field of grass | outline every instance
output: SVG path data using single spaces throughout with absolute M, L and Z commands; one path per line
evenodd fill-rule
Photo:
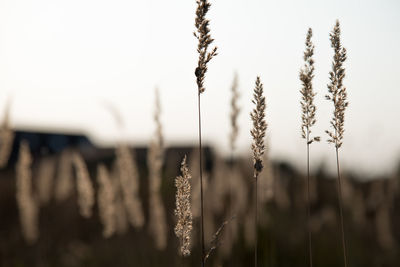
M 112 236 L 104 238 L 97 203 L 93 208 L 93 214 L 89 219 L 80 216 L 76 188 L 65 200 L 57 200 L 54 189 L 50 191 L 49 202 L 40 206 L 38 221 L 39 238 L 32 244 L 27 243 L 22 233 L 16 198 L 15 170 L 11 166 L 1 171 L 0 188 L 0 266 L 198 266 L 200 261 L 199 222 L 199 203 L 195 201 L 192 208 L 194 215 L 191 256 L 182 259 L 178 251 L 179 243 L 174 233 L 175 217 L 173 213 L 175 206 L 175 195 L 174 178 L 180 173 L 177 164 L 185 153 L 191 160 L 197 153 L 189 147 L 166 149 L 166 161 L 162 168 L 161 197 L 166 216 L 166 246 L 163 250 L 157 249 L 154 236 L 150 233 L 149 220 L 149 188 L 146 149 L 132 150 L 136 156 L 140 180 L 139 194 L 144 215 L 144 225 L 140 230 L 130 226 L 118 228 Z M 345 228 L 348 248 L 348 266 L 396 266 L 400 259 L 397 252 L 400 239 L 400 233 L 396 227 L 400 222 L 399 189 L 400 173 L 367 182 L 361 182 L 359 177 L 346 172 L 344 179 L 343 195 Z M 261 177 L 259 191 L 259 210 L 258 249 L 260 266 L 308 266 L 306 215 L 307 215 L 306 176 L 285 162 L 270 162 Z M 242 158 L 235 160 L 236 176 L 229 175 L 230 162 L 219 157 L 207 148 L 205 162 L 206 183 L 205 196 L 205 223 L 206 249 L 210 248 L 211 237 L 223 220 L 228 219 L 228 200 L 232 199 L 232 206 L 236 216 L 224 229 L 217 248 L 210 256 L 207 266 L 249 266 L 253 264 L 254 237 L 252 199 L 253 194 L 251 159 Z M 314 265 L 319 266 L 340 266 L 343 260 L 342 255 L 335 180 L 321 169 L 313 176 L 311 190 L 311 222 Z M 95 188 L 98 163 L 102 162 L 110 169 L 115 158 L 113 150 L 87 150 L 83 155 Z M 38 166 L 44 158 L 39 156 L 33 163 L 33 186 L 37 193 L 38 179 Z M 230 198 L 225 179 L 234 179 Z M 59 168 L 60 154 L 46 156 L 55 158 L 55 170 Z M 194 183 L 198 176 L 193 174 L 192 182 L 194 191 L 198 188 Z M 75 173 L 71 171 L 69 179 L 76 180 Z M 192 160 L 189 166 L 193 169 L 197 168 Z
M 162 101 L 156 88 L 153 117 L 154 131 L 147 146 L 140 149 L 125 141 L 115 141 L 115 145 L 105 148 L 95 147 L 87 137 L 22 131 L 13 128 L 10 116 L 12 97 L 8 98 L 3 121 L 0 127 L 0 266 L 150 266 L 256 266 L 291 267 L 295 266 L 394 267 L 399 265 L 400 222 L 400 168 L 392 174 L 367 180 L 341 168 L 341 148 L 346 145 L 345 130 L 346 109 L 351 101 L 347 98 L 346 77 L 347 51 L 341 40 L 341 25 L 337 19 L 329 35 L 330 45 L 333 51 L 324 102 L 332 109 L 331 116 L 323 119 L 330 123 L 323 136 L 315 135 L 313 126 L 318 124 L 313 81 L 315 74 L 313 32 L 311 28 L 305 31 L 304 65 L 299 67 L 299 88 L 292 91 L 298 93 L 301 110 L 298 115 L 301 132 L 292 134 L 304 140 L 304 158 L 299 160 L 307 163 L 303 170 L 296 169 L 290 162 L 272 160 L 269 155 L 269 145 L 274 142 L 269 135 L 268 93 L 261 77 L 256 75 L 252 98 L 243 100 L 253 104 L 248 121 L 252 126 L 248 136 L 252 143 L 246 155 L 236 150 L 238 133 L 242 130 L 237 120 L 241 110 L 238 100 L 241 96 L 236 73 L 231 87 L 230 104 L 229 152 L 223 155 L 203 140 L 202 123 L 202 96 L 208 92 L 206 80 L 213 60 L 221 50 L 214 45 L 208 13 L 211 7 L 209 0 L 197 0 L 194 20 L 197 58 L 193 76 L 197 89 L 197 113 L 194 119 L 198 125 L 198 143 L 166 147 L 163 130 L 168 121 L 161 121 Z M 312 147 L 322 140 L 332 145 L 332 153 L 335 157 L 335 175 L 329 174 L 323 166 L 317 168 L 311 160 Z M 125 125 L 117 107 L 110 104 L 108 108 L 122 136 Z

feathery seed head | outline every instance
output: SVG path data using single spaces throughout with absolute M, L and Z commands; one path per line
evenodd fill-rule
M 144 224 L 145 219 L 143 214 L 141 201 L 139 197 L 139 175 L 134 155 L 126 144 L 120 144 L 116 149 L 118 176 L 120 182 L 122 194 L 122 200 L 125 207 L 128 218 L 131 225 L 136 228 L 141 228 Z
M 22 141 L 20 145 L 20 149 L 19 153 L 18 160 L 16 167 L 16 197 L 19 209 L 20 218 L 22 231 L 24 237 L 27 243 L 32 244 L 37 241 L 39 235 L 38 222 L 38 218 L 39 210 L 37 200 L 33 194 L 32 189 L 32 169 L 31 171 L 32 158 L 30 153 L 29 144 L 27 141 Z
M 192 215 L 190 198 L 191 196 L 191 187 L 190 182 L 191 176 L 188 169 L 186 159 L 187 161 L 186 154 L 182 161 L 180 171 L 181 169 L 181 175 L 176 177 L 175 181 L 175 185 L 177 189 L 176 194 L 176 207 L 174 211 L 177 221 L 174 231 L 180 242 L 180 251 L 183 256 L 187 256 L 190 255 L 190 242 L 192 226 Z
M 314 62 L 313 58 L 314 50 L 314 46 L 311 40 L 312 36 L 312 30 L 313 29 L 309 28 L 306 39 L 306 49 L 304 53 L 304 67 L 300 69 L 299 77 L 302 83 L 302 87 L 300 91 L 302 98 L 300 102 L 302 110 L 302 138 L 307 139 L 308 145 L 314 141 L 320 141 L 320 137 L 310 137 L 311 132 L 311 128 L 316 122 L 315 115 L 316 111 L 316 107 L 314 104 L 314 98 L 316 94 L 313 90 L 312 80 L 314 77 Z
M 238 106 L 237 102 L 239 98 L 239 93 L 237 88 L 238 86 L 238 77 L 237 73 L 235 73 L 233 83 L 231 89 L 232 93 L 231 104 L 231 112 L 230 116 L 231 122 L 231 133 L 229 137 L 231 151 L 233 152 L 235 150 L 236 146 L 236 140 L 238 135 L 239 129 L 237 121 L 238 116 L 240 112 L 240 108 Z
M 336 148 L 340 148 L 342 144 L 342 141 L 344 133 L 344 115 L 345 110 L 348 105 L 346 87 L 343 86 L 343 80 L 345 76 L 345 68 L 342 66 L 347 57 L 346 50 L 341 44 L 340 35 L 341 34 L 339 21 L 337 20 L 333 30 L 330 34 L 331 46 L 334 50 L 333 62 L 332 63 L 332 71 L 329 73 L 330 77 L 330 83 L 327 85 L 328 89 L 328 94 L 326 95 L 326 99 L 332 101 L 334 105 L 333 117 L 330 123 L 334 130 L 332 131 L 327 130 L 326 132 L 329 136 L 328 142 L 334 144 Z
M 156 87 L 155 96 L 155 106 L 154 119 L 156 126 L 155 135 L 150 145 L 148 152 L 147 159 L 149 170 L 149 177 L 150 197 L 149 201 L 150 209 L 149 229 L 154 238 L 157 249 L 161 250 L 165 249 L 167 242 L 167 226 L 165 217 L 165 211 L 162 200 L 160 190 L 162 179 L 162 170 L 164 149 L 163 146 L 163 138 L 161 120 L 160 121 L 161 110 L 158 90 Z
M 76 171 L 77 183 L 78 199 L 78 203 L 81 215 L 86 218 L 90 218 L 92 214 L 92 209 L 95 201 L 94 196 L 94 191 L 87 167 L 85 162 L 81 155 L 77 152 L 74 152 L 72 158 L 72 162 L 75 167 Z
M 115 232 L 116 228 L 116 222 L 115 217 L 116 213 L 115 208 L 115 194 L 114 190 L 113 185 L 106 167 L 103 163 L 97 166 L 97 181 L 99 186 L 98 199 L 98 203 L 100 219 L 103 225 L 103 236 L 106 238 L 110 237 Z
M 209 24 L 209 20 L 205 18 L 206 15 L 211 5 L 207 0 L 196 0 L 197 5 L 195 22 L 196 30 L 193 35 L 198 39 L 198 44 L 197 51 L 199 55 L 198 65 L 195 70 L 195 75 L 197 80 L 198 90 L 199 94 L 205 92 L 204 83 L 204 78 L 207 71 L 207 64 L 213 57 L 217 55 L 217 47 L 214 47 L 210 52 L 208 51 L 209 45 L 215 40 L 211 38 Z
M 257 77 L 256 81 L 253 95 L 254 99 L 252 101 L 256 106 L 250 114 L 253 123 L 253 127 L 250 132 L 253 139 L 253 142 L 251 147 L 253 151 L 254 174 L 255 179 L 261 171 L 263 167 L 262 162 L 262 156 L 265 150 L 264 139 L 266 134 L 267 124 L 265 120 L 265 115 L 266 103 L 265 98 L 263 95 L 263 85 L 260 80 L 260 77 Z

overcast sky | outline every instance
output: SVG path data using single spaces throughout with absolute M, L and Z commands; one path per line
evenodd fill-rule
M 135 144 L 147 143 L 154 129 L 152 117 L 155 87 L 159 86 L 163 111 L 162 118 L 167 144 L 196 141 L 197 135 L 197 96 L 194 72 L 197 60 L 196 41 L 192 33 L 194 29 L 195 0 L 148 0 L 144 1 L 54 0 L 0 0 L 0 109 L 3 110 L 8 96 L 13 95 L 11 122 L 17 128 L 51 128 L 85 132 L 98 144 L 112 143 L 119 136 L 126 136 Z M 342 42 L 348 51 L 345 85 L 348 89 L 349 107 L 346 112 L 344 145 L 341 150 L 344 168 L 359 170 L 367 174 L 391 170 L 400 159 L 400 87 L 400 2 L 395 0 L 377 1 L 318 1 L 214 0 L 209 15 L 211 21 L 211 32 L 220 53 L 210 64 L 206 80 L 206 92 L 202 95 L 203 127 L 204 138 L 223 152 L 228 148 L 230 87 L 234 71 L 238 73 L 242 112 L 239 118 L 240 124 L 239 149 L 242 153 L 249 153 L 251 96 L 256 76 L 260 75 L 264 84 L 267 106 L 269 152 L 273 158 L 290 160 L 301 166 L 304 162 L 305 145 L 300 136 L 300 84 L 297 74 L 301 65 L 307 27 L 312 27 L 314 35 L 316 69 L 314 85 L 317 94 L 317 123 L 313 133 L 321 135 L 323 142 L 312 146 L 313 162 L 325 161 L 334 163 L 334 147 L 327 144 L 324 130 L 328 128 L 333 105 L 324 99 L 332 57 L 329 36 L 336 19 L 340 19 L 342 30 Z M 125 131 L 121 134 L 110 111 L 110 104 L 117 108 L 125 121 Z

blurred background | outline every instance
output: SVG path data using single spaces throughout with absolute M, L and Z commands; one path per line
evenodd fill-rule
M 96 1 L 0 0 L 0 115 L 1 129 L 0 152 L 0 266 L 192 266 L 199 263 L 198 216 L 194 215 L 193 255 L 182 260 L 177 251 L 178 241 L 174 234 L 174 178 L 179 174 L 180 160 L 187 153 L 191 172 L 193 193 L 197 190 L 197 95 L 194 70 L 197 63 L 196 40 L 193 36 L 196 2 L 192 1 Z M 315 70 L 314 88 L 316 92 L 317 121 L 312 133 L 322 136 L 322 142 L 311 145 L 311 166 L 313 177 L 312 219 L 310 225 L 313 232 L 315 265 L 340 266 L 342 262 L 336 189 L 334 147 L 325 141 L 333 106 L 325 98 L 332 57 L 329 35 L 337 18 L 341 21 L 342 41 L 348 52 L 345 83 L 350 104 L 346 112 L 344 144 L 340 151 L 344 181 L 345 222 L 348 244 L 349 266 L 397 266 L 400 261 L 398 253 L 400 237 L 399 222 L 400 137 L 399 113 L 400 55 L 399 4 L 396 0 L 376 1 L 220 1 L 213 2 L 209 13 L 211 32 L 220 53 L 210 64 L 205 83 L 206 91 L 202 96 L 202 124 L 205 147 L 206 193 L 206 236 L 208 244 L 223 221 L 230 217 L 229 207 L 235 207 L 236 217 L 230 222 L 210 260 L 212 266 L 247 266 L 252 264 L 254 234 L 252 230 L 252 169 L 250 127 L 251 96 L 256 76 L 260 75 L 264 85 L 267 104 L 267 165 L 260 179 L 261 218 L 259 227 L 260 259 L 264 266 L 307 266 L 306 197 L 306 147 L 301 135 L 300 83 L 298 75 L 301 66 L 307 28 L 312 27 L 315 47 Z M 123 200 L 126 195 L 123 179 L 113 194 L 121 202 L 115 219 L 114 233 L 105 239 L 97 198 L 102 184 L 98 180 L 98 164 L 104 164 L 112 181 L 119 181 L 122 171 L 131 170 L 125 177 L 131 177 L 139 200 L 143 218 L 143 225 L 130 218 L 129 207 Z M 150 144 L 156 139 L 157 124 L 154 120 L 156 91 L 158 87 L 163 141 L 160 183 L 153 200 Z M 235 72 L 238 78 L 239 106 L 237 149 L 232 160 L 229 146 L 231 89 Z M 96 202 L 91 205 L 92 215 L 87 218 L 81 214 L 79 175 L 82 165 L 83 160 Z M 162 241 L 157 241 L 150 214 L 154 204 L 163 211 Z M 22 140 L 27 141 L 32 162 L 19 163 Z M 17 186 L 18 166 L 26 166 L 22 181 L 31 181 L 31 186 Z M 193 212 L 199 208 L 193 195 Z M 18 197 L 18 192 L 25 192 L 25 198 Z

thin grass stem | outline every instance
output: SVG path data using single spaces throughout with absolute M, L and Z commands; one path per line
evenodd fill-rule
M 200 185 L 200 202 L 201 202 L 200 206 L 200 210 L 201 216 L 200 214 L 201 220 L 201 266 L 204 267 L 205 265 L 205 252 L 204 231 L 204 219 L 203 198 L 203 185 L 202 166 L 203 162 L 202 161 L 202 148 L 201 127 L 201 103 L 200 90 L 198 93 L 198 120 L 199 140 L 199 165 Z
M 341 235 L 343 252 L 344 260 L 344 266 L 347 267 L 347 258 L 346 249 L 345 232 L 344 227 L 343 208 L 343 202 L 342 191 L 341 186 L 342 188 L 341 181 L 340 169 L 339 158 L 339 151 L 337 146 L 336 148 L 336 152 L 337 170 L 337 184 L 338 196 L 339 208 L 341 224 Z
M 313 267 L 312 247 L 311 228 L 310 229 L 311 211 L 311 207 L 310 188 L 310 172 L 309 153 L 309 145 L 310 147 L 309 140 L 309 132 L 307 132 L 307 228 L 308 234 L 309 254 L 309 261 L 310 267 Z
M 255 214 L 254 223 L 255 239 L 255 243 L 254 258 L 254 262 L 256 267 L 258 266 L 258 260 L 257 262 L 258 254 L 258 214 L 258 192 L 257 194 L 258 188 L 258 173 L 255 178 L 255 186 L 254 184 L 255 190 L 254 196 L 255 206 Z

